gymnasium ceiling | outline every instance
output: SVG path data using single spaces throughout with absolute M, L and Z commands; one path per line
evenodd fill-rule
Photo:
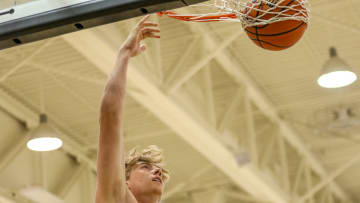
M 341 56 L 359 75 L 360 59 L 360 0 L 311 0 L 311 18 L 309 26 L 301 41 L 291 48 L 280 52 L 266 51 L 254 45 L 243 32 L 240 23 L 196 23 L 182 22 L 164 17 L 151 16 L 151 20 L 160 23 L 161 40 L 147 40 L 148 51 L 131 61 L 128 76 L 128 90 L 125 105 L 124 127 L 126 148 L 155 144 L 164 149 L 167 165 L 172 175 L 171 180 L 166 189 L 164 203 L 192 202 L 199 203 L 207 201 L 226 202 L 296 202 L 303 203 L 324 202 L 355 203 L 360 200 L 360 149 L 360 103 L 359 82 L 341 89 L 325 89 L 318 86 L 316 82 L 322 67 L 329 57 L 328 49 L 333 45 Z M 23 197 L 15 197 L 8 194 L 18 194 L 21 187 L 47 182 L 41 187 L 69 202 L 89 202 L 84 196 L 93 197 L 95 184 L 94 177 L 99 130 L 98 125 L 98 111 L 104 85 L 114 63 L 118 49 L 131 28 L 140 18 L 136 18 L 0 51 L 0 81 L 1 107 L 11 118 L 4 120 L 0 130 L 1 136 L 0 184 L 3 197 L 14 202 L 24 203 Z M 29 128 L 35 128 L 38 124 L 37 115 L 44 111 L 49 117 L 50 123 L 59 130 L 65 143 L 61 150 L 41 155 L 28 151 L 23 144 L 24 129 L 13 132 L 10 128 L 21 128 L 20 124 L 9 125 L 13 118 L 26 123 Z M 193 8 L 181 8 L 178 13 L 189 13 Z M 33 164 L 41 158 L 42 166 Z M 64 190 L 58 188 L 63 185 L 67 185 Z M 15 136 L 9 137 L 10 130 Z M 84 185 L 91 185 L 85 190 Z

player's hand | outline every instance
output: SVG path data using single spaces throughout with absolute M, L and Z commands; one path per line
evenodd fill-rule
M 127 39 L 123 44 L 120 49 L 120 53 L 122 51 L 129 51 L 130 56 L 133 57 L 138 55 L 146 49 L 146 45 L 141 43 L 141 41 L 147 38 L 160 38 L 159 34 L 160 30 L 156 27 L 158 27 L 158 24 L 150 22 L 146 22 L 150 16 L 149 14 L 141 19 L 133 29 L 129 35 Z

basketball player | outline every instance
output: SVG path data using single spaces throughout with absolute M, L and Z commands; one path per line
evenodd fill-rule
M 127 39 L 122 45 L 118 53 L 115 66 L 106 84 L 102 100 L 100 114 L 100 132 L 97 171 L 97 180 L 96 203 L 159 203 L 164 187 L 164 185 L 168 178 L 168 172 L 162 168 L 162 155 L 160 150 L 155 146 L 150 146 L 140 152 L 136 150 L 132 150 L 126 160 L 124 153 L 124 139 L 121 133 L 123 122 L 122 116 L 126 85 L 126 77 L 129 60 L 145 51 L 146 46 L 140 43 L 147 38 L 160 38 L 159 33 L 160 31 L 155 23 L 147 22 L 148 16 L 146 16 L 138 22 L 129 35 Z

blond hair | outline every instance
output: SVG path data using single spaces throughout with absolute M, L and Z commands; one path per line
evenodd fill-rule
M 164 169 L 163 167 L 164 165 L 162 151 L 160 148 L 155 145 L 151 145 L 141 150 L 143 151 L 139 151 L 137 147 L 134 148 L 130 150 L 126 159 L 125 162 L 126 179 L 128 179 L 130 176 L 131 171 L 133 167 L 134 166 L 139 163 L 148 163 L 152 165 L 154 165 L 162 169 L 163 179 L 164 183 L 165 182 L 170 178 L 168 170 Z

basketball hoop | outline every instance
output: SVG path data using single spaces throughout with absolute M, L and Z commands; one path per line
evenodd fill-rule
M 307 0 L 251 0 L 248 2 L 243 2 L 240 0 L 215 0 L 211 3 L 202 3 L 190 6 L 192 7 L 209 8 L 215 10 L 215 12 L 208 13 L 188 14 L 181 14 L 171 11 L 167 11 L 159 12 L 158 15 L 167 15 L 167 16 L 178 20 L 198 22 L 227 21 L 236 22 L 241 22 L 244 28 L 253 26 L 269 24 L 275 22 L 289 20 L 296 20 L 308 23 L 309 19 L 310 6 Z M 253 12 L 259 12 L 262 14 L 256 16 L 250 15 Z M 266 6 L 266 9 L 261 7 Z
M 242 2 L 243 0 L 215 0 L 210 3 L 204 3 L 190 6 L 206 10 L 205 12 L 200 12 L 196 11 L 197 14 L 188 14 L 184 15 L 171 11 L 166 11 L 158 13 L 160 16 L 163 15 L 179 20 L 187 21 L 200 22 L 225 21 L 240 22 L 251 40 L 257 45 L 264 49 L 273 50 L 281 50 L 289 48 L 299 41 L 306 29 L 309 21 L 309 5 L 308 0 L 250 0 L 247 2 Z

